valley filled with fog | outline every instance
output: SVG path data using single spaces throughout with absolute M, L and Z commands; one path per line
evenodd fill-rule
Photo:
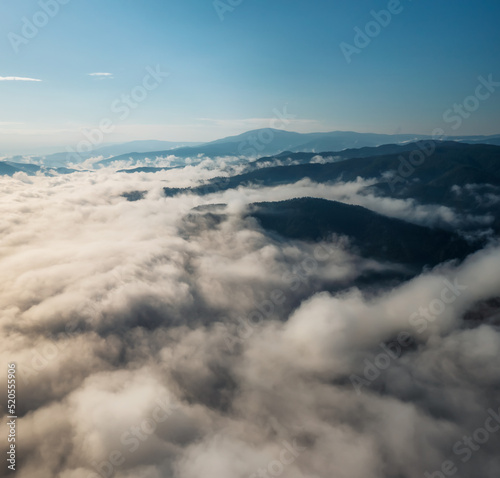
M 500 146 L 435 143 L 429 159 L 402 178 L 400 154 L 389 151 L 340 152 L 344 155 L 285 153 L 254 162 L 231 157 L 194 156 L 191 161 L 174 155 L 164 160 L 112 162 L 97 167 L 94 162 L 68 166 L 68 170 L 17 170 L 0 177 L 0 261 L 2 322 L 1 355 L 4 363 L 16 362 L 18 371 L 19 478 L 71 478 L 252 477 L 418 478 L 446 468 L 459 476 L 494 477 L 500 472 L 500 368 L 500 215 Z M 401 147 L 406 155 L 424 146 L 417 143 Z

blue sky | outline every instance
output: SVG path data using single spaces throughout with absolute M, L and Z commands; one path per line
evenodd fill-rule
M 343 42 L 354 45 L 355 26 L 363 30 L 372 19 L 371 10 L 385 10 L 393 0 L 315 0 L 242 0 L 220 0 L 219 5 L 233 3 L 221 20 L 212 0 L 63 0 L 44 0 L 58 3 L 58 12 L 29 39 L 23 39 L 23 19 L 44 21 L 40 0 L 3 0 L 0 9 L 0 153 L 58 150 L 83 139 L 82 129 L 95 130 L 103 119 L 111 120 L 114 132 L 104 134 L 104 142 L 150 139 L 181 141 L 205 141 L 269 125 L 277 110 L 293 115 L 285 129 L 307 132 L 314 131 L 347 130 L 389 133 L 406 132 L 430 134 L 437 126 L 455 134 L 500 134 L 500 91 L 493 92 L 453 133 L 442 119 L 445 111 L 474 93 L 480 76 L 500 81 L 499 40 L 500 1 L 490 0 L 474 3 L 469 0 L 400 0 L 399 13 L 347 62 L 339 44 Z M 147 67 L 171 73 L 126 115 L 116 113 L 116 102 L 144 82 Z M 31 78 L 43 81 L 26 81 L 5 78 Z M 107 76 L 90 76 L 89 73 L 111 73 Z

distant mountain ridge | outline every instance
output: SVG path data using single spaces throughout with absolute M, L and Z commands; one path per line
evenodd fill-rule
M 75 163 L 82 162 L 88 159 L 99 156 L 108 157 L 116 156 L 126 154 L 135 151 L 139 153 L 144 153 L 157 149 L 168 150 L 186 146 L 195 146 L 202 143 L 188 142 L 177 142 L 154 140 L 137 140 L 123 143 L 103 145 L 88 152 L 60 152 L 42 156 L 29 156 L 31 161 L 35 161 L 42 164 L 47 167 L 60 167 L 66 165 L 71 162 Z M 9 158 L 13 162 L 22 162 L 24 156 L 19 155 Z
M 180 159 L 173 161 L 172 166 L 183 166 L 185 158 L 191 158 L 195 162 L 204 157 L 230 156 L 251 159 L 263 158 L 279 155 L 284 152 L 295 153 L 308 153 L 343 152 L 349 149 L 373 148 L 388 145 L 404 145 L 421 140 L 432 139 L 429 135 L 409 134 L 384 134 L 337 131 L 321 133 L 300 133 L 268 128 L 263 128 L 205 143 L 174 142 L 153 140 L 143 141 L 131 141 L 126 143 L 101 146 L 89 152 L 80 153 L 62 152 L 44 156 L 30 156 L 30 162 L 44 165 L 46 167 L 64 167 L 71 163 L 78 163 L 94 157 L 103 156 L 103 160 L 94 163 L 98 166 L 109 166 L 116 162 L 125 162 L 139 166 L 154 166 L 155 159 L 173 156 Z M 489 136 L 464 136 L 450 137 L 449 140 L 466 143 L 500 145 L 500 134 Z M 26 162 L 24 156 L 14 156 L 7 161 L 19 163 Z
M 195 146 L 177 148 L 162 151 L 138 152 L 128 153 L 103 160 L 96 164 L 103 166 L 108 166 L 117 161 L 132 161 L 132 163 L 173 155 L 179 158 L 186 158 L 226 156 L 253 158 L 279 154 L 285 151 L 291 152 L 320 153 L 333 151 L 338 152 L 348 149 L 371 147 L 377 147 L 389 144 L 402 145 L 421 140 L 432 139 L 430 135 L 406 134 L 394 134 L 394 135 L 337 131 L 324 133 L 298 133 L 268 128 L 249 131 L 239 135 L 224 138 Z M 500 134 L 490 136 L 473 136 L 451 137 L 450 140 L 467 143 L 488 144 L 500 145 Z

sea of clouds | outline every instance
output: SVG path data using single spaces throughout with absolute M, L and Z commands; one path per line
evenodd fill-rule
M 406 282 L 364 288 L 356 284 L 365 275 L 399 269 L 397 264 L 385 264 L 355 255 L 346 238 L 336 237 L 318 244 L 286 241 L 263 231 L 255 220 L 246 216 L 247 204 L 310 195 L 361 205 L 380 213 L 422 224 L 459 224 L 490 219 L 460 217 L 453 210 L 361 194 L 369 180 L 318 186 L 307 180 L 292 185 L 269 188 L 246 187 L 199 197 L 188 194 L 164 198 L 163 187 L 188 187 L 222 174 L 212 163 L 153 173 L 124 174 L 108 169 L 53 176 L 19 174 L 0 178 L 0 248 L 1 364 L 18 364 L 18 478 L 167 478 L 245 478 L 282 476 L 289 478 L 413 478 L 446 476 L 496 478 L 500 473 L 500 330 L 498 313 L 484 314 L 485 302 L 500 295 L 500 246 L 492 244 L 461 262 L 445 263 Z M 224 215 L 205 214 L 198 206 L 225 203 Z M 121 194 L 144 190 L 144 199 L 130 203 Z M 6 373 L 1 376 L 2 390 L 6 390 Z

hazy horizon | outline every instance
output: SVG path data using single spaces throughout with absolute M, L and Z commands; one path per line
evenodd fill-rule
M 27 149 L 27 147 L 19 146 L 19 149 L 4 150 L 0 152 L 0 159 L 15 156 L 40 156 L 67 152 L 68 148 L 73 148 L 81 141 L 88 141 L 87 136 L 84 134 L 72 143 L 67 143 L 62 145 L 49 147 L 36 146 L 32 149 Z M 264 126 L 261 128 L 257 128 L 249 130 L 237 130 L 228 136 L 228 138 L 258 130 L 272 130 L 286 132 L 303 134 L 316 133 L 349 133 L 372 134 L 377 134 L 389 136 L 406 135 L 424 136 L 429 138 L 433 138 L 433 133 L 409 132 L 405 132 L 401 131 L 389 133 L 370 131 L 363 132 L 359 131 L 337 130 L 319 131 L 321 130 L 307 131 L 302 131 L 291 129 L 272 128 Z M 100 149 L 115 145 L 124 145 L 128 143 L 162 141 L 175 143 L 198 144 L 204 144 L 226 138 L 226 136 L 217 136 L 204 141 L 198 140 L 188 140 L 173 138 L 160 139 L 145 136 L 144 138 L 123 138 L 125 141 L 118 141 L 97 143 L 92 146 L 96 152 Z M 483 136 L 488 137 L 500 135 L 500 133 L 494 133 L 487 135 L 461 135 L 456 137 L 462 137 L 466 136 L 479 137 Z M 453 141 L 454 136 L 446 136 L 448 138 Z M 268 120 L 271 123 L 273 119 Z
M 174 141 L 209 141 L 272 124 L 277 111 L 286 110 L 291 117 L 284 128 L 301 132 L 346 130 L 360 132 L 430 134 L 434 128 L 454 125 L 451 117 L 447 123 L 443 117 L 447 110 L 476 92 L 479 76 L 500 82 L 500 69 L 494 50 L 485 46 L 500 43 L 496 19 L 500 10 L 498 2 L 488 1 L 478 10 L 465 1 L 454 2 L 452 7 L 427 0 L 416 3 L 404 1 L 374 3 L 367 0 L 340 5 L 324 0 L 311 5 L 301 2 L 233 1 L 229 3 L 197 0 L 175 4 L 152 0 L 143 4 L 90 0 L 86 2 L 62 1 L 44 10 L 36 0 L 9 4 L 0 20 L 3 56 L 0 71 L 0 145 L 4 151 L 31 152 L 75 145 L 85 136 L 81 131 L 97 129 L 104 118 L 112 123 L 103 143 L 150 139 Z M 500 95 L 494 94 L 474 110 L 473 118 L 466 117 L 459 127 L 461 135 L 497 135 L 500 121 Z M 478 35 L 456 35 L 464 31 L 477 31 Z M 392 7 L 390 17 L 381 13 Z M 83 25 L 92 25 L 91 35 Z

